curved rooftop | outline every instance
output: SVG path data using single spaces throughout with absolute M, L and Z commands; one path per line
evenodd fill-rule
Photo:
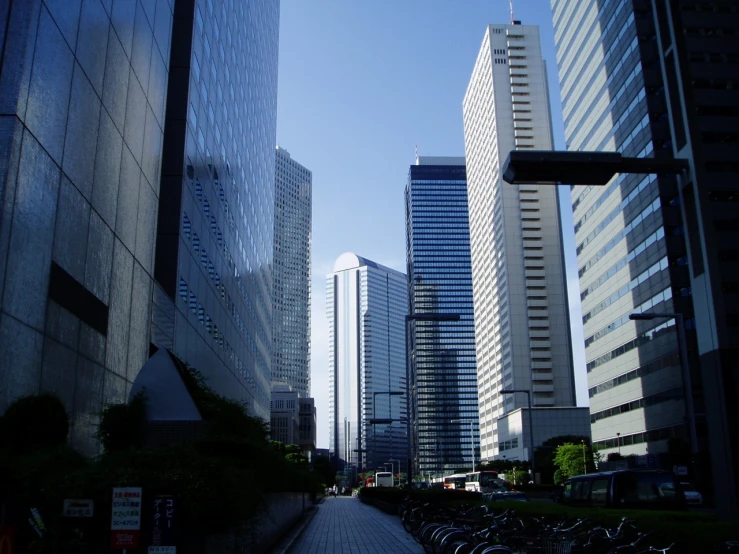
M 393 273 L 404 275 L 403 273 L 370 260 L 357 255 L 351 252 L 346 252 L 338 257 L 334 265 L 333 271 L 334 273 L 365 266 L 374 268 Z

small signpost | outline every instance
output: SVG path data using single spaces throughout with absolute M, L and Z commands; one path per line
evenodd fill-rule
M 63 506 L 63 517 L 82 517 L 89 518 L 93 517 L 94 502 L 90 499 L 65 499 Z
M 152 508 L 152 516 L 151 539 L 147 554 L 176 554 L 175 531 L 176 506 L 174 497 L 170 495 L 158 495 L 154 497 Z
M 110 547 L 114 549 L 134 549 L 138 548 L 140 540 L 142 497 L 142 489 L 138 487 L 117 487 L 113 489 Z

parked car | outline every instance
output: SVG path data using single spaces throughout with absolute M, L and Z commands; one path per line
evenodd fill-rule
M 686 509 L 685 497 L 673 474 L 665 471 L 652 470 L 628 469 L 575 476 L 566 480 L 558 502 L 566 505 L 596 507 L 650 509 Z
M 495 491 L 497 492 L 484 493 L 482 497 L 483 502 L 505 501 L 526 502 L 530 501 L 527 495 L 522 492 L 514 491 Z
M 686 503 L 689 505 L 703 505 L 703 498 L 701 493 L 690 483 L 685 482 L 681 482 L 680 487 L 685 497 Z

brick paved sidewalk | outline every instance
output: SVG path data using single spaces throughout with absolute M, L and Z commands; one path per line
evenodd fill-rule
M 317 513 L 299 538 L 289 551 L 289 554 L 341 554 L 345 553 L 360 554 L 407 554 L 424 553 L 423 548 L 404 530 L 399 517 L 387 514 L 376 508 L 363 504 L 358 498 L 350 497 L 328 498 L 317 507 Z

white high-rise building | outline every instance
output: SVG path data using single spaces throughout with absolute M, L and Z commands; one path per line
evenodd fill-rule
M 525 440 L 512 440 L 516 430 L 499 428 L 498 419 L 515 410 L 527 406 L 526 394 L 500 395 L 501 389 L 521 389 L 530 391 L 534 408 L 575 406 L 575 392 L 565 271 L 560 216 L 556 187 L 529 185 L 512 186 L 502 181 L 501 168 L 510 151 L 516 149 L 552 150 L 553 145 L 545 63 L 542 58 L 538 26 L 514 25 L 488 25 L 463 103 L 476 345 L 480 423 L 481 458 L 487 461 L 505 453 L 508 459 L 529 459 L 531 453 Z
M 276 150 L 274 232 L 274 274 L 272 330 L 273 342 L 272 380 L 287 383 L 302 399 L 310 396 L 310 385 L 311 241 L 312 203 L 312 172 L 292 159 L 288 151 L 278 146 Z
M 336 260 L 333 273 L 327 276 L 326 312 L 329 320 L 329 455 L 347 472 L 352 468 L 375 469 L 383 464 L 397 464 L 404 473 L 407 469 L 407 405 L 405 337 L 405 317 L 407 313 L 407 282 L 405 274 L 350 253 L 344 253 Z M 370 419 L 385 420 L 382 424 L 371 425 Z

